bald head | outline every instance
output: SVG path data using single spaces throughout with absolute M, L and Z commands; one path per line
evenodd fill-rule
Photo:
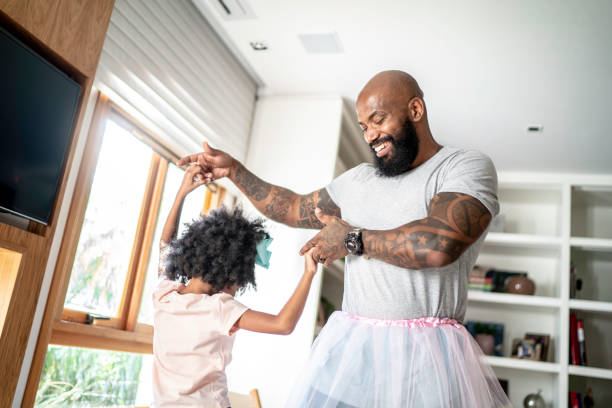
M 423 99 L 423 93 L 416 80 L 409 74 L 405 72 L 397 70 L 387 70 L 379 73 L 369 80 L 359 94 L 358 99 L 366 98 L 373 94 L 383 94 L 389 98 L 393 99 L 395 103 L 406 103 L 411 99 L 417 96 Z

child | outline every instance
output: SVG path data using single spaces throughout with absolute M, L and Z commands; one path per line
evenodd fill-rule
M 154 354 L 153 379 L 155 407 L 229 407 L 225 370 L 230 361 L 234 338 L 233 333 L 239 329 L 275 334 L 288 334 L 292 332 L 302 312 L 317 267 L 310 252 L 305 257 L 305 272 L 295 291 L 278 315 L 274 315 L 251 310 L 234 299 L 235 292 L 250 285 L 255 286 L 254 269 L 258 244 L 268 237 L 261 220 L 249 221 L 237 210 L 220 209 L 191 223 L 180 238 L 176 240 L 176 231 L 183 201 L 187 194 L 205 182 L 202 169 L 197 165 L 192 165 L 187 170 L 163 230 L 160 245 L 160 280 L 153 295 L 154 309 Z M 179 283 L 176 279 L 187 279 L 187 284 Z

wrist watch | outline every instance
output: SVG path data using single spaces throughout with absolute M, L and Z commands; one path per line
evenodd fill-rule
M 357 255 L 362 255 L 363 251 L 362 230 L 359 228 L 355 228 L 347 233 L 344 239 L 344 243 L 345 247 L 350 254 Z

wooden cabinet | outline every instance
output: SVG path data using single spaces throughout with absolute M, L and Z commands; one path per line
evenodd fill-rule
M 78 109 L 78 116 L 73 132 L 66 168 L 70 167 L 84 111 L 97 66 L 113 6 L 115 0 L 0 0 L 0 24 L 27 44 L 49 61 L 74 78 L 83 87 Z M 50 248 L 55 232 L 59 209 L 66 186 L 67 172 L 64 173 L 58 193 L 55 210 L 48 226 L 44 227 L 33 224 L 21 228 L 0 222 L 0 293 L 2 297 L 0 304 L 0 370 L 3 380 L 0 384 L 0 407 L 8 407 L 12 403 L 44 275 Z

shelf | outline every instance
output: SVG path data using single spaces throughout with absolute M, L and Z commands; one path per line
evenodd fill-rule
M 532 247 L 558 249 L 561 244 L 561 238 L 553 236 L 531 235 L 526 234 L 500 233 L 490 232 L 487 236 L 484 243 L 490 245 L 512 246 L 519 247 L 527 247 L 534 248 Z
M 513 294 L 493 292 L 488 292 L 473 290 L 468 290 L 468 301 L 496 303 L 511 304 L 522 306 L 532 306 L 554 308 L 559 308 L 561 303 L 559 298 Z
M 597 312 L 612 313 L 612 302 L 608 302 L 587 300 L 569 299 L 569 309 L 588 311 Z
M 570 245 L 584 250 L 597 251 L 612 251 L 612 239 L 588 238 L 580 238 L 574 237 L 570 239 Z
M 612 380 L 612 369 L 607 369 L 584 366 L 569 365 L 568 369 L 568 373 L 571 375 L 583 376 L 584 377 L 599 378 L 603 379 Z
M 541 372 L 554 373 L 559 373 L 560 369 L 560 365 L 557 363 L 546 362 L 512 358 L 492 356 L 484 356 L 484 361 L 488 364 L 494 367 L 500 367 Z

